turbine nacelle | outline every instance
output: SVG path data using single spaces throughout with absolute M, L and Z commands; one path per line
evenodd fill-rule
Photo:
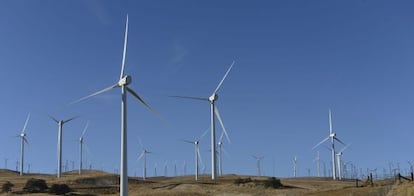
M 26 134 L 22 132 L 20 135 L 20 137 L 25 137 L 26 135 Z
M 334 138 L 336 135 L 336 133 L 330 133 L 329 137 Z
M 210 102 L 213 102 L 217 100 L 218 99 L 218 95 L 215 93 L 208 98 Z
M 131 76 L 127 75 L 124 76 L 124 77 L 119 80 L 118 85 L 119 86 L 125 86 L 131 83 L 132 81 L 132 80 Z

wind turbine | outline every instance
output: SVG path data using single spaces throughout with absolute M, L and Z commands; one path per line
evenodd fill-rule
M 143 160 L 143 180 L 146 180 L 146 175 L 147 177 L 146 173 L 147 171 L 146 164 L 146 154 L 152 153 L 145 148 L 143 148 L 139 157 L 138 156 L 138 160 L 144 159 Z
M 129 93 L 134 97 L 139 100 L 142 104 L 152 112 L 155 113 L 147 103 L 134 91 L 127 86 L 132 82 L 131 76 L 127 75 L 124 72 L 126 55 L 128 32 L 128 14 L 126 19 L 124 43 L 122 60 L 120 77 L 118 82 L 110 86 L 78 100 L 71 103 L 76 103 L 95 96 L 119 87 L 121 88 L 121 158 L 120 163 L 121 161 L 120 168 L 120 195 L 124 196 L 128 195 L 128 179 L 127 158 L 127 110 L 126 106 L 127 102 L 127 93 Z
M 337 156 L 338 172 L 338 176 L 340 181 L 342 178 L 342 159 L 343 151 L 345 151 L 350 145 L 351 144 L 347 145 L 343 148 L 336 154 Z
M 24 164 L 24 143 L 27 143 L 28 145 L 28 142 L 26 138 L 26 130 L 27 124 L 30 118 L 30 112 L 27 117 L 23 128 L 22 131 L 19 136 L 21 139 L 21 152 L 20 156 L 21 154 L 20 169 L 20 176 L 24 175 L 23 174 Z
M 329 110 L 329 136 L 323 140 L 313 147 L 313 149 L 314 149 L 326 141 L 330 139 L 331 141 L 331 146 L 332 164 L 332 174 L 334 181 L 336 178 L 336 174 L 335 157 L 335 149 L 334 142 L 335 140 L 344 145 L 345 145 L 341 140 L 337 138 L 336 133 L 333 133 L 332 128 L 332 119 L 331 110 Z
M 60 178 L 62 173 L 62 133 L 63 125 L 73 120 L 78 117 L 73 117 L 67 120 L 58 120 L 51 116 L 49 116 L 51 119 L 57 123 L 59 128 L 58 133 L 58 163 L 57 174 L 57 178 Z
M 187 143 L 194 144 L 194 148 L 195 162 L 195 178 L 196 182 L 198 180 L 199 172 L 199 160 L 202 163 L 201 157 L 199 149 L 199 143 L 202 138 L 207 134 L 208 130 L 208 128 L 201 136 L 193 141 L 187 140 L 182 140 Z
M 89 125 L 89 121 L 88 121 L 79 139 L 79 172 L 78 172 L 80 176 L 82 174 L 83 164 L 83 147 L 84 139 L 83 137 L 85 134 Z
M 258 176 L 261 176 L 261 168 L 260 164 L 261 160 L 265 157 L 263 156 L 259 157 L 254 155 L 251 156 L 255 159 L 256 159 L 256 163 L 257 171 Z
M 171 96 L 173 97 L 191 99 L 195 100 L 208 101 L 210 104 L 211 111 L 210 115 L 211 123 L 211 167 L 212 165 L 211 179 L 214 180 L 216 179 L 217 170 L 216 163 L 216 146 L 215 125 L 215 118 L 216 116 L 222 128 L 226 135 L 226 137 L 228 137 L 227 132 L 222 121 L 220 114 L 216 106 L 215 107 L 215 102 L 218 98 L 217 94 L 220 88 L 228 74 L 232 68 L 235 62 L 234 60 L 216 88 L 213 92 L 211 96 L 207 98 L 203 97 L 199 97 L 177 96 Z
M 297 167 L 297 157 L 295 156 L 293 160 L 293 177 L 296 177 Z

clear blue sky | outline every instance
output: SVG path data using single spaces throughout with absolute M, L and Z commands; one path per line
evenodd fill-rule
M 379 1 L 373 0 L 333 1 L 149 1 L 1 1 L 0 6 L 0 80 L 2 91 L 0 98 L 0 166 L 4 167 L 3 159 L 8 157 L 8 168 L 14 169 L 20 150 L 20 140 L 14 136 L 21 131 L 28 111 L 33 113 L 27 128 L 28 139 L 30 144 L 26 150 L 26 163 L 31 163 L 31 171 L 53 173 L 56 168 L 57 126 L 47 115 L 63 120 L 80 114 L 78 119 L 64 126 L 64 148 L 63 160 L 78 161 L 78 139 L 86 122 L 90 120 L 89 130 L 84 137 L 90 151 L 85 158 L 96 168 L 111 171 L 119 167 L 120 135 L 120 88 L 76 105 L 67 106 L 68 103 L 117 82 L 120 70 L 126 14 L 130 14 L 129 39 L 125 71 L 133 77 L 132 87 L 166 120 L 162 123 L 132 97 L 128 97 L 129 175 L 142 175 L 142 162 L 136 161 L 141 149 L 137 137 L 142 138 L 143 144 L 154 153 L 148 156 L 149 175 L 153 175 L 153 167 L 157 162 L 160 175 L 164 161 L 168 160 L 169 174 L 173 173 L 173 164 L 176 160 L 181 174 L 183 162 L 187 161 L 187 172 L 193 171 L 193 147 L 179 140 L 198 138 L 209 126 L 209 103 L 170 98 L 169 95 L 210 96 L 233 59 L 236 64 L 221 88 L 217 104 L 232 141 L 224 144 L 229 155 L 224 157 L 223 173 L 256 174 L 255 160 L 250 155 L 266 156 L 261 165 L 265 175 L 273 175 L 273 159 L 276 166 L 275 175 L 283 177 L 292 176 L 292 158 L 298 156 L 298 175 L 307 175 L 307 167 L 315 175 L 316 165 L 313 161 L 317 152 L 310 149 L 328 135 L 328 108 L 333 110 L 333 127 L 339 138 L 352 145 L 343 155 L 344 161 L 351 161 L 359 168 L 388 168 L 388 162 L 400 163 L 402 168 L 408 168 L 407 160 L 414 160 L 411 153 L 414 124 L 413 64 L 414 60 L 414 3 L 410 1 Z M 210 173 L 209 136 L 201 140 L 201 153 Z M 329 163 L 329 152 L 321 147 L 321 159 Z

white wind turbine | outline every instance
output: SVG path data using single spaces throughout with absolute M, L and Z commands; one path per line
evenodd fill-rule
M 49 116 L 51 119 L 57 123 L 59 128 L 58 133 L 58 163 L 57 174 L 57 178 L 60 178 L 62 173 L 62 133 L 63 125 L 73 120 L 78 117 L 73 117 L 67 120 L 58 120 L 51 116 Z
M 297 157 L 295 156 L 293 160 L 293 177 L 296 177 L 297 175 Z
M 134 91 L 127 86 L 132 82 L 131 76 L 125 74 L 124 71 L 125 65 L 127 44 L 128 32 L 128 14 L 126 20 L 126 24 L 124 42 L 123 53 L 121 67 L 121 72 L 120 77 L 118 82 L 110 86 L 78 100 L 71 103 L 76 103 L 92 97 L 103 93 L 119 87 L 121 88 L 121 149 L 120 186 L 120 195 L 123 196 L 128 195 L 128 179 L 127 158 L 127 110 L 126 106 L 127 98 L 127 93 L 129 93 L 134 97 L 140 101 L 144 106 L 154 113 L 154 112 L 148 104 Z
M 147 167 L 146 166 L 146 155 L 152 152 L 149 151 L 145 148 L 143 148 L 139 157 L 138 156 L 138 160 L 144 159 L 143 160 L 143 180 L 146 180 Z
M 219 139 L 218 146 L 217 144 L 218 148 L 218 158 L 219 172 L 219 176 L 222 176 L 222 157 L 223 151 L 226 152 L 223 148 L 223 136 L 226 135 L 226 137 L 229 143 L 231 143 L 231 141 L 229 139 L 227 133 L 223 131 Z
M 84 139 L 83 137 L 85 134 L 89 125 L 89 121 L 88 121 L 79 139 L 79 170 L 78 172 L 80 176 L 82 174 L 83 164 L 83 147 Z
M 252 155 L 253 158 L 256 159 L 257 174 L 259 176 L 261 176 L 261 166 L 260 164 L 262 159 L 264 159 L 264 156 L 259 157 L 259 156 Z
M 333 133 L 332 128 L 332 121 L 331 110 L 329 110 L 329 136 L 323 140 L 313 147 L 313 149 L 314 149 L 326 141 L 330 139 L 331 141 L 331 146 L 332 164 L 332 174 L 334 181 L 336 178 L 336 174 L 335 157 L 335 149 L 334 142 L 335 140 L 344 145 L 345 145 L 341 140 L 336 137 L 336 133 Z
M 196 182 L 198 180 L 199 172 L 199 160 L 203 166 L 199 148 L 199 143 L 202 138 L 207 134 L 208 130 L 208 128 L 201 136 L 193 141 L 187 140 L 182 140 L 187 143 L 194 144 L 195 163 L 195 178 Z
M 226 135 L 227 137 L 227 133 L 223 123 L 219 112 L 216 106 L 215 107 L 215 102 L 218 98 L 217 94 L 220 88 L 228 74 L 232 68 L 235 62 L 234 60 L 220 82 L 210 97 L 206 98 L 197 97 L 179 96 L 171 96 L 174 97 L 192 99 L 197 100 L 208 101 L 210 104 L 211 111 L 210 115 L 211 123 L 211 167 L 212 165 L 211 179 L 215 181 L 217 173 L 216 160 L 216 146 L 215 125 L 215 118 L 216 116 L 222 128 Z
M 340 181 L 342 178 L 342 157 L 343 153 L 350 145 L 351 144 L 347 145 L 343 148 L 336 154 L 337 156 L 338 173 L 338 177 Z
M 24 164 L 24 143 L 27 143 L 28 145 L 28 142 L 26 138 L 26 130 L 27 124 L 30 118 L 30 112 L 27 117 L 23 128 L 22 131 L 18 137 L 22 138 L 21 139 L 21 151 L 20 156 L 21 154 L 20 167 L 20 176 L 24 175 L 23 174 Z

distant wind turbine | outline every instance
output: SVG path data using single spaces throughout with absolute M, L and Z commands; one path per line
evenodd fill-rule
M 344 145 L 345 145 L 338 137 L 337 139 L 336 133 L 333 133 L 332 128 L 332 119 L 331 110 L 329 110 L 329 136 L 323 140 L 313 147 L 313 149 L 314 149 L 326 141 L 330 139 L 331 141 L 331 146 L 332 164 L 332 176 L 335 181 L 336 177 L 336 173 L 335 158 L 335 149 L 334 142 L 335 140 Z
M 199 172 L 199 160 L 202 163 L 199 147 L 200 140 L 207 134 L 208 130 L 208 128 L 201 136 L 193 141 L 187 140 L 182 140 L 187 143 L 194 144 L 194 148 L 195 162 L 195 178 L 196 182 L 198 180 Z
M 197 100 L 207 101 L 210 103 L 211 109 L 210 117 L 211 121 L 211 167 L 212 165 L 211 179 L 214 180 L 216 179 L 217 171 L 216 162 L 216 145 L 215 126 L 215 118 L 217 117 L 218 120 L 223 130 L 226 134 L 227 137 L 227 133 L 223 123 L 219 112 L 216 106 L 215 107 L 215 102 L 218 98 L 217 94 L 220 88 L 228 74 L 232 68 L 235 62 L 234 60 L 220 82 L 210 97 L 206 98 L 182 96 L 171 96 L 173 97 L 190 99 Z
M 84 139 L 83 137 L 85 134 L 89 125 L 89 121 L 88 121 L 79 139 L 79 170 L 78 172 L 80 176 L 82 174 L 83 164 L 83 147 Z
M 252 157 L 256 160 L 257 174 L 259 176 L 261 176 L 261 166 L 260 164 L 262 159 L 264 159 L 264 156 L 259 157 L 259 156 L 252 155 Z
M 20 156 L 21 154 L 20 169 L 20 176 L 24 175 L 23 174 L 24 168 L 24 144 L 27 143 L 28 145 L 28 142 L 26 138 L 26 130 L 28 122 L 30 118 L 30 112 L 27 117 L 24 125 L 22 131 L 19 136 L 21 139 L 21 151 Z
M 343 153 L 350 145 L 351 144 L 347 145 L 343 148 L 336 154 L 337 156 L 338 173 L 338 177 L 340 181 L 342 178 L 342 157 Z
M 58 120 L 51 116 L 49 116 L 51 119 L 57 123 L 59 128 L 58 133 L 58 163 L 57 174 L 57 178 L 60 178 L 62 173 L 62 133 L 63 125 L 73 120 L 78 117 L 73 117 L 67 120 Z
M 320 177 L 320 158 L 319 151 L 317 151 L 317 157 L 313 160 L 316 162 L 317 166 L 317 176 Z
M 122 60 L 120 77 L 118 82 L 110 86 L 78 100 L 72 103 L 76 103 L 87 99 L 119 87 L 121 88 L 121 148 L 120 181 L 120 195 L 124 196 L 128 195 L 128 180 L 127 157 L 127 110 L 126 106 L 127 100 L 127 93 L 129 93 L 134 97 L 140 101 L 145 107 L 155 114 L 155 113 L 147 103 L 134 91 L 127 86 L 132 82 L 131 76 L 125 74 L 124 71 L 125 65 L 127 44 L 128 32 L 128 14 L 126 19 L 124 43 Z
M 139 157 L 138 156 L 138 160 L 144 159 L 143 160 L 143 180 L 146 180 L 147 167 L 146 166 L 146 155 L 150 153 L 151 153 L 151 152 L 144 148 L 143 148 Z

